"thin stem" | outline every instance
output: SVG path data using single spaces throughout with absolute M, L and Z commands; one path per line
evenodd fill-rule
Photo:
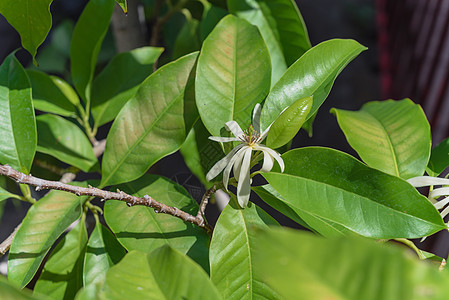
M 398 239 L 394 239 L 394 240 L 403 244 L 407 246 L 413 250 L 415 251 L 419 258 L 425 260 L 423 259 L 427 259 L 426 258 L 420 249 L 411 241 L 407 239 L 403 238 L 396 238 Z
M 217 189 L 217 185 L 215 183 L 212 187 L 205 192 L 200 203 L 198 212 L 196 218 L 202 218 L 204 222 L 207 222 L 205 216 L 205 210 L 211 196 Z
M 198 226 L 204 229 L 208 232 L 212 232 L 212 227 L 204 223 L 204 220 L 191 215 L 175 207 L 171 207 L 157 201 L 147 195 L 143 197 L 138 197 L 130 195 L 122 191 L 112 192 L 103 190 L 93 187 L 85 188 L 66 184 L 56 181 L 52 181 L 46 180 L 22 173 L 14 169 L 8 165 L 0 165 L 0 174 L 9 177 L 19 183 L 34 186 L 40 189 L 51 189 L 64 191 L 73 193 L 79 196 L 84 195 L 96 197 L 105 200 L 118 200 L 126 202 L 129 207 L 136 205 L 141 205 L 153 208 L 155 212 L 168 214 Z
M 23 197 L 22 199 L 30 203 L 34 204 L 37 201 L 31 196 L 31 192 L 29 186 L 27 185 L 20 184 L 19 186 L 21 191 L 23 195 Z

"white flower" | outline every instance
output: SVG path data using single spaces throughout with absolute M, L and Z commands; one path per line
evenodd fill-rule
M 429 193 L 428 199 L 438 210 L 443 209 L 441 213 L 440 213 L 442 218 L 449 214 L 449 206 L 445 206 L 449 203 L 449 179 L 436 177 L 426 176 L 419 176 L 407 180 L 411 185 L 417 188 L 419 187 L 434 186 L 442 186 L 438 188 L 433 188 Z M 438 199 L 443 196 L 445 196 L 444 198 L 438 201 Z
M 252 151 L 261 151 L 265 157 L 260 172 L 269 172 L 272 168 L 276 159 L 283 173 L 284 169 L 284 163 L 279 153 L 272 149 L 266 146 L 261 144 L 267 135 L 271 125 L 260 134 L 260 118 L 261 108 L 260 104 L 256 104 L 253 113 L 253 124 L 244 133 L 236 121 L 230 121 L 225 124 L 225 128 L 233 133 L 234 137 L 218 137 L 212 136 L 208 139 L 219 142 L 232 142 L 237 141 L 242 143 L 234 148 L 222 159 L 213 166 L 206 176 L 206 179 L 209 181 L 217 176 L 224 168 L 223 177 L 223 183 L 226 189 L 227 189 L 231 169 L 233 169 L 234 177 L 238 183 L 237 188 L 237 197 L 239 204 L 242 208 L 246 207 L 249 201 L 251 180 L 250 175 Z

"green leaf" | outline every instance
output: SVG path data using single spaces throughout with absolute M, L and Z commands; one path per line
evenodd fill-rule
M 196 101 L 201 118 L 206 128 L 215 136 L 220 136 L 220 133 L 226 122 L 233 120 L 237 121 L 242 128 L 248 127 L 251 122 L 251 113 L 255 105 L 263 100 L 269 91 L 271 74 L 270 57 L 263 39 L 256 27 L 251 25 L 246 21 L 231 15 L 228 15 L 220 21 L 204 42 L 198 62 L 196 81 Z
M 337 109 L 331 110 L 337 117 L 338 122 L 352 148 L 354 148 L 366 164 L 383 172 L 406 179 L 423 175 L 430 157 L 431 145 L 431 139 L 430 126 L 420 106 L 415 104 L 409 99 L 399 101 L 389 100 L 380 102 L 376 101 L 365 104 L 360 111 L 348 111 Z
M 428 163 L 428 167 L 427 172 L 432 176 L 436 176 L 442 173 L 449 165 L 449 138 L 447 138 L 431 150 L 431 154 L 430 159 Z
M 128 207 L 125 202 L 111 200 L 113 201 L 107 201 L 104 208 L 105 220 L 120 242 L 128 251 L 137 250 L 148 253 L 161 246 L 168 245 L 181 252 L 188 255 L 196 261 L 206 269 L 208 268 L 208 248 L 209 238 L 204 230 L 192 224 L 167 214 L 158 214 L 151 208 L 143 206 L 138 206 Z M 138 180 L 118 186 L 119 189 L 139 197 L 146 195 L 153 197 L 154 199 L 167 205 L 176 207 L 192 215 L 196 215 L 198 210 L 198 204 L 193 200 L 185 189 L 179 185 L 163 177 L 148 174 Z
M 277 222 L 261 209 L 254 204 L 250 204 L 247 208 L 243 209 L 235 208 L 237 204 L 230 203 L 226 207 L 221 214 L 214 229 L 213 235 L 210 247 L 211 280 L 220 292 L 224 299 L 249 299 L 262 297 L 270 299 L 279 299 L 278 294 L 264 284 L 259 275 L 253 272 L 254 266 L 253 256 L 254 254 L 254 243 L 255 237 L 249 230 L 250 226 L 258 225 L 262 226 L 275 225 Z
M 68 233 L 64 237 L 57 245 L 46 262 L 43 270 L 34 288 L 35 292 L 44 294 L 54 299 L 73 299 L 78 291 L 82 286 L 82 274 L 84 254 L 87 242 L 87 231 L 83 217 L 80 222 Z
M 149 265 L 156 281 L 160 289 L 167 299 L 221 299 L 220 295 L 215 287 L 212 283 L 207 273 L 197 264 L 189 258 L 178 251 L 173 249 L 170 246 L 166 245 L 155 250 L 151 253 L 147 255 Z M 198 287 L 200 282 L 201 288 Z
M 143 47 L 116 55 L 95 79 L 92 86 L 92 114 L 94 118 L 96 127 L 103 125 L 108 122 L 113 120 L 126 102 L 134 96 L 139 84 L 153 72 L 153 65 L 163 51 L 163 48 L 147 47 Z
M 244 1 L 240 0 L 228 0 L 229 11 L 257 26 L 261 33 L 269 50 L 271 58 L 272 72 L 271 85 L 273 86 L 281 77 L 285 72 L 288 66 L 292 64 L 309 49 L 311 48 L 310 42 L 304 22 L 300 13 L 294 1 L 290 0 L 248 0 Z
M 38 48 L 44 41 L 51 27 L 52 19 L 50 12 L 50 5 L 53 0 L 2 0 L 0 3 L 0 12 L 15 29 L 17 30 L 21 37 L 23 47 L 32 55 L 34 64 L 35 62 L 35 56 Z
M 214 164 L 224 157 L 223 151 L 219 143 L 209 140 L 209 133 L 202 122 L 199 119 L 192 128 L 180 150 L 186 164 L 192 172 L 201 182 L 206 188 L 212 187 L 213 183 L 206 180 L 206 174 L 211 169 Z M 220 181 L 220 176 L 214 179 L 215 182 Z
M 133 98 L 126 103 L 113 124 L 107 138 L 106 148 L 103 158 L 102 186 L 120 183 L 133 180 L 144 174 L 150 166 L 163 157 L 174 152 L 179 149 L 186 137 L 186 130 L 184 122 L 184 101 L 188 100 L 184 92 L 197 57 L 198 53 L 193 53 L 166 65 L 159 69 L 144 81 Z
M 127 1 L 125 0 L 116 0 L 117 4 L 121 7 L 124 13 L 127 14 Z
M 102 285 L 98 283 L 96 284 L 92 284 L 84 287 L 80 289 L 76 295 L 75 300 L 85 300 L 102 299 L 102 289 L 101 291 Z
M 4 164 L 8 164 L 15 169 L 24 173 L 28 174 L 36 151 L 36 143 L 37 143 L 35 118 L 31 94 L 31 87 L 26 72 L 12 53 L 5 59 L 0 67 L 0 110 L 1 114 L 0 121 L 0 134 L 2 141 L 0 145 L 0 163 Z
M 268 133 L 267 140 L 267 146 L 274 149 L 282 146 L 286 144 L 293 139 L 304 123 L 312 106 L 313 100 L 312 96 L 310 96 L 299 100 L 295 102 L 281 113 L 274 123 L 272 125 Z
M 9 198 L 18 198 L 18 196 L 9 192 L 1 187 L 0 188 L 0 202 Z M 1 220 L 2 213 L 2 209 L 0 209 L 0 218 Z
M 263 174 L 272 187 L 282 196 L 288 206 L 304 211 L 326 220 L 343 226 L 350 230 L 367 237 L 388 239 L 395 238 L 416 238 L 429 235 L 446 228 L 438 212 L 431 203 L 407 182 L 399 178 L 368 167 L 349 155 L 329 148 L 310 147 L 288 151 L 282 157 L 286 167 L 284 173 L 279 173 L 277 165 L 273 172 Z
M 264 230 L 252 227 L 251 233 L 256 237 L 254 261 L 257 268 L 256 272 L 261 276 L 263 281 L 277 291 L 282 299 L 297 299 L 298 295 L 305 299 L 315 300 L 322 299 L 368 300 L 387 299 L 446 299 L 449 291 L 448 285 L 449 275 L 430 264 L 420 261 L 398 247 L 380 244 L 360 238 L 323 239 L 307 233 L 289 229 L 280 229 Z M 331 263 L 326 259 L 321 258 L 331 258 Z
M 8 259 L 8 276 L 9 280 L 20 287 L 24 287 L 33 277 L 46 254 L 55 241 L 64 231 L 68 226 L 80 217 L 82 208 L 81 206 L 83 199 L 73 194 L 54 190 L 41 199 L 30 208 L 14 238 L 10 251 Z
M 299 58 L 285 73 L 272 89 L 266 100 L 262 110 L 261 119 L 261 126 L 264 130 L 272 123 L 285 108 L 290 106 L 298 100 L 306 97 L 313 96 L 313 105 L 308 115 L 307 119 L 314 115 L 326 98 L 329 93 L 334 81 L 343 68 L 359 54 L 363 51 L 368 49 L 353 40 L 334 39 L 323 42 L 312 48 Z
M 32 95 L 34 108 L 41 111 L 53 113 L 68 117 L 76 115 L 76 110 L 74 104 L 72 104 L 66 94 L 68 91 L 71 99 L 78 99 L 76 94 L 70 86 L 63 80 L 55 76 L 50 76 L 42 72 L 35 70 L 27 70 L 27 74 L 30 80 L 32 88 Z
M 103 40 L 107 32 L 115 4 L 113 0 L 90 0 L 83 11 L 77 22 L 73 32 L 70 54 L 71 62 L 71 72 L 74 85 L 81 97 L 89 106 L 90 102 L 91 85 L 98 55 Z
M 37 151 L 51 155 L 60 160 L 76 167 L 87 173 L 91 167 L 97 163 L 97 159 L 93 151 L 93 149 L 88 139 L 79 127 L 64 118 L 50 114 L 44 114 L 46 115 L 41 115 L 36 118 L 38 131 L 38 144 Z
M 31 300 L 46 299 L 48 298 L 40 297 L 37 295 L 32 295 L 30 291 L 28 290 L 21 290 L 17 287 L 11 284 L 4 276 L 0 276 L 0 293 L 2 297 L 3 300 Z
M 89 239 L 84 260 L 83 280 L 84 286 L 88 286 L 98 284 L 102 284 L 105 280 L 107 270 L 111 267 L 116 264 L 125 256 L 126 252 L 125 250 L 109 230 L 98 221 Z
M 183 26 L 176 39 L 172 55 L 173 59 L 176 59 L 191 52 L 198 51 L 201 47 L 199 39 L 199 21 L 193 18 L 189 14 L 186 21 Z

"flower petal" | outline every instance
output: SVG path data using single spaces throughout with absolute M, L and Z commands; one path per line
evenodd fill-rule
M 434 204 L 435 208 L 440 209 L 444 208 L 443 207 L 449 203 L 449 197 L 447 197 L 443 199 Z
M 226 122 L 225 126 L 227 130 L 232 132 L 235 137 L 238 138 L 244 136 L 244 133 L 236 121 L 228 121 L 230 122 Z
M 252 123 L 253 127 L 256 131 L 260 133 L 260 124 L 261 110 L 262 108 L 260 104 L 258 102 L 253 109 L 253 114 Z
M 223 158 L 214 165 L 209 171 L 206 176 L 206 179 L 209 181 L 217 176 L 227 165 L 237 151 L 245 145 L 243 144 L 239 144 L 234 148 Z
M 236 181 L 240 181 L 239 180 L 240 171 L 244 155 L 243 155 L 237 159 L 233 165 L 233 170 L 234 176 L 236 180 Z
M 240 206 L 244 209 L 247 205 L 249 200 L 251 188 L 250 187 L 250 166 L 252 149 L 249 147 L 245 151 L 245 152 L 240 171 L 239 179 L 237 189 L 237 198 Z
M 429 198 L 437 198 L 441 196 L 448 196 L 449 194 L 449 187 L 445 187 L 443 188 L 439 188 L 432 190 L 429 194 Z
M 230 142 L 237 141 L 241 142 L 242 141 L 238 138 L 234 137 L 221 137 L 209 136 L 209 139 L 213 141 L 220 142 Z
M 417 177 L 411 178 L 407 180 L 412 186 L 417 187 L 422 187 L 436 185 L 449 185 L 449 179 L 436 177 L 426 176 L 419 176 Z
M 267 151 L 263 151 L 264 156 L 264 160 L 261 170 L 260 168 L 260 172 L 269 172 L 273 167 L 274 163 L 274 159 Z
M 252 147 L 256 150 L 263 151 L 264 153 L 267 152 L 277 161 L 280 167 L 282 173 L 283 171 L 284 173 L 285 166 L 283 161 L 279 153 L 278 153 L 274 150 L 263 145 L 256 145 Z
M 242 143 L 243 147 L 237 151 L 228 164 L 224 170 L 223 175 L 223 184 L 226 189 L 227 190 L 228 190 L 227 185 L 228 187 L 228 182 L 232 166 L 237 162 L 235 161 L 240 161 L 242 160 L 245 153 L 246 148 L 248 148 L 248 146 L 246 146 L 243 144 Z
M 449 206 L 445 208 L 441 213 L 442 214 L 440 214 L 443 219 L 444 219 L 445 216 L 449 214 Z

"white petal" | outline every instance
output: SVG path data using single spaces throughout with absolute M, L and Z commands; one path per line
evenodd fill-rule
M 263 151 L 264 156 L 264 160 L 261 170 L 260 168 L 260 172 L 269 172 L 273 167 L 274 163 L 274 159 L 267 151 Z
M 228 121 L 230 122 L 226 122 L 225 126 L 228 131 L 231 131 L 236 138 L 240 137 L 244 135 L 244 133 L 236 121 Z
M 214 165 L 206 175 L 206 179 L 209 181 L 217 176 L 227 165 L 237 151 L 244 146 L 244 144 L 240 144 L 233 149 L 223 158 Z
M 429 198 L 436 198 L 442 196 L 448 196 L 449 194 L 449 187 L 444 187 L 446 188 L 439 188 L 432 190 L 429 194 Z
M 221 137 L 209 136 L 209 139 L 217 142 L 230 142 L 237 141 L 241 142 L 242 141 L 238 138 L 234 137 Z
M 443 207 L 449 203 L 449 197 L 447 197 L 443 199 L 434 204 L 435 208 L 440 209 L 444 208 Z
M 260 132 L 260 124 L 261 110 L 262 108 L 260 104 L 258 102 L 253 109 L 253 113 L 252 124 L 254 129 L 258 132 Z
M 227 191 L 229 189 L 227 188 L 230 174 L 231 169 L 235 162 L 239 160 L 242 160 L 245 153 L 246 148 L 248 148 L 248 146 L 244 146 L 236 152 L 224 170 L 223 175 L 223 183 Z
M 233 170 L 234 176 L 236 180 L 236 181 L 240 181 L 239 180 L 240 171 L 242 163 L 244 157 L 243 153 L 235 162 L 233 165 Z
M 252 149 L 250 148 L 245 150 L 245 154 L 243 159 L 242 164 L 240 171 L 239 179 L 237 189 L 237 197 L 239 204 L 244 209 L 247 205 L 249 200 L 251 188 L 250 187 L 250 166 Z
M 436 177 L 426 176 L 419 176 L 417 177 L 411 178 L 406 181 L 408 182 L 415 187 L 420 187 L 436 185 L 449 185 L 449 179 Z
M 449 214 L 449 206 L 445 208 L 441 213 L 442 214 L 440 214 L 443 219 L 444 219 L 445 216 Z
M 255 150 L 259 150 L 264 152 L 268 152 L 278 163 L 282 172 L 284 172 L 285 166 L 283 161 L 279 153 L 278 153 L 274 150 L 272 150 L 272 149 L 262 145 L 256 145 L 253 147 Z

